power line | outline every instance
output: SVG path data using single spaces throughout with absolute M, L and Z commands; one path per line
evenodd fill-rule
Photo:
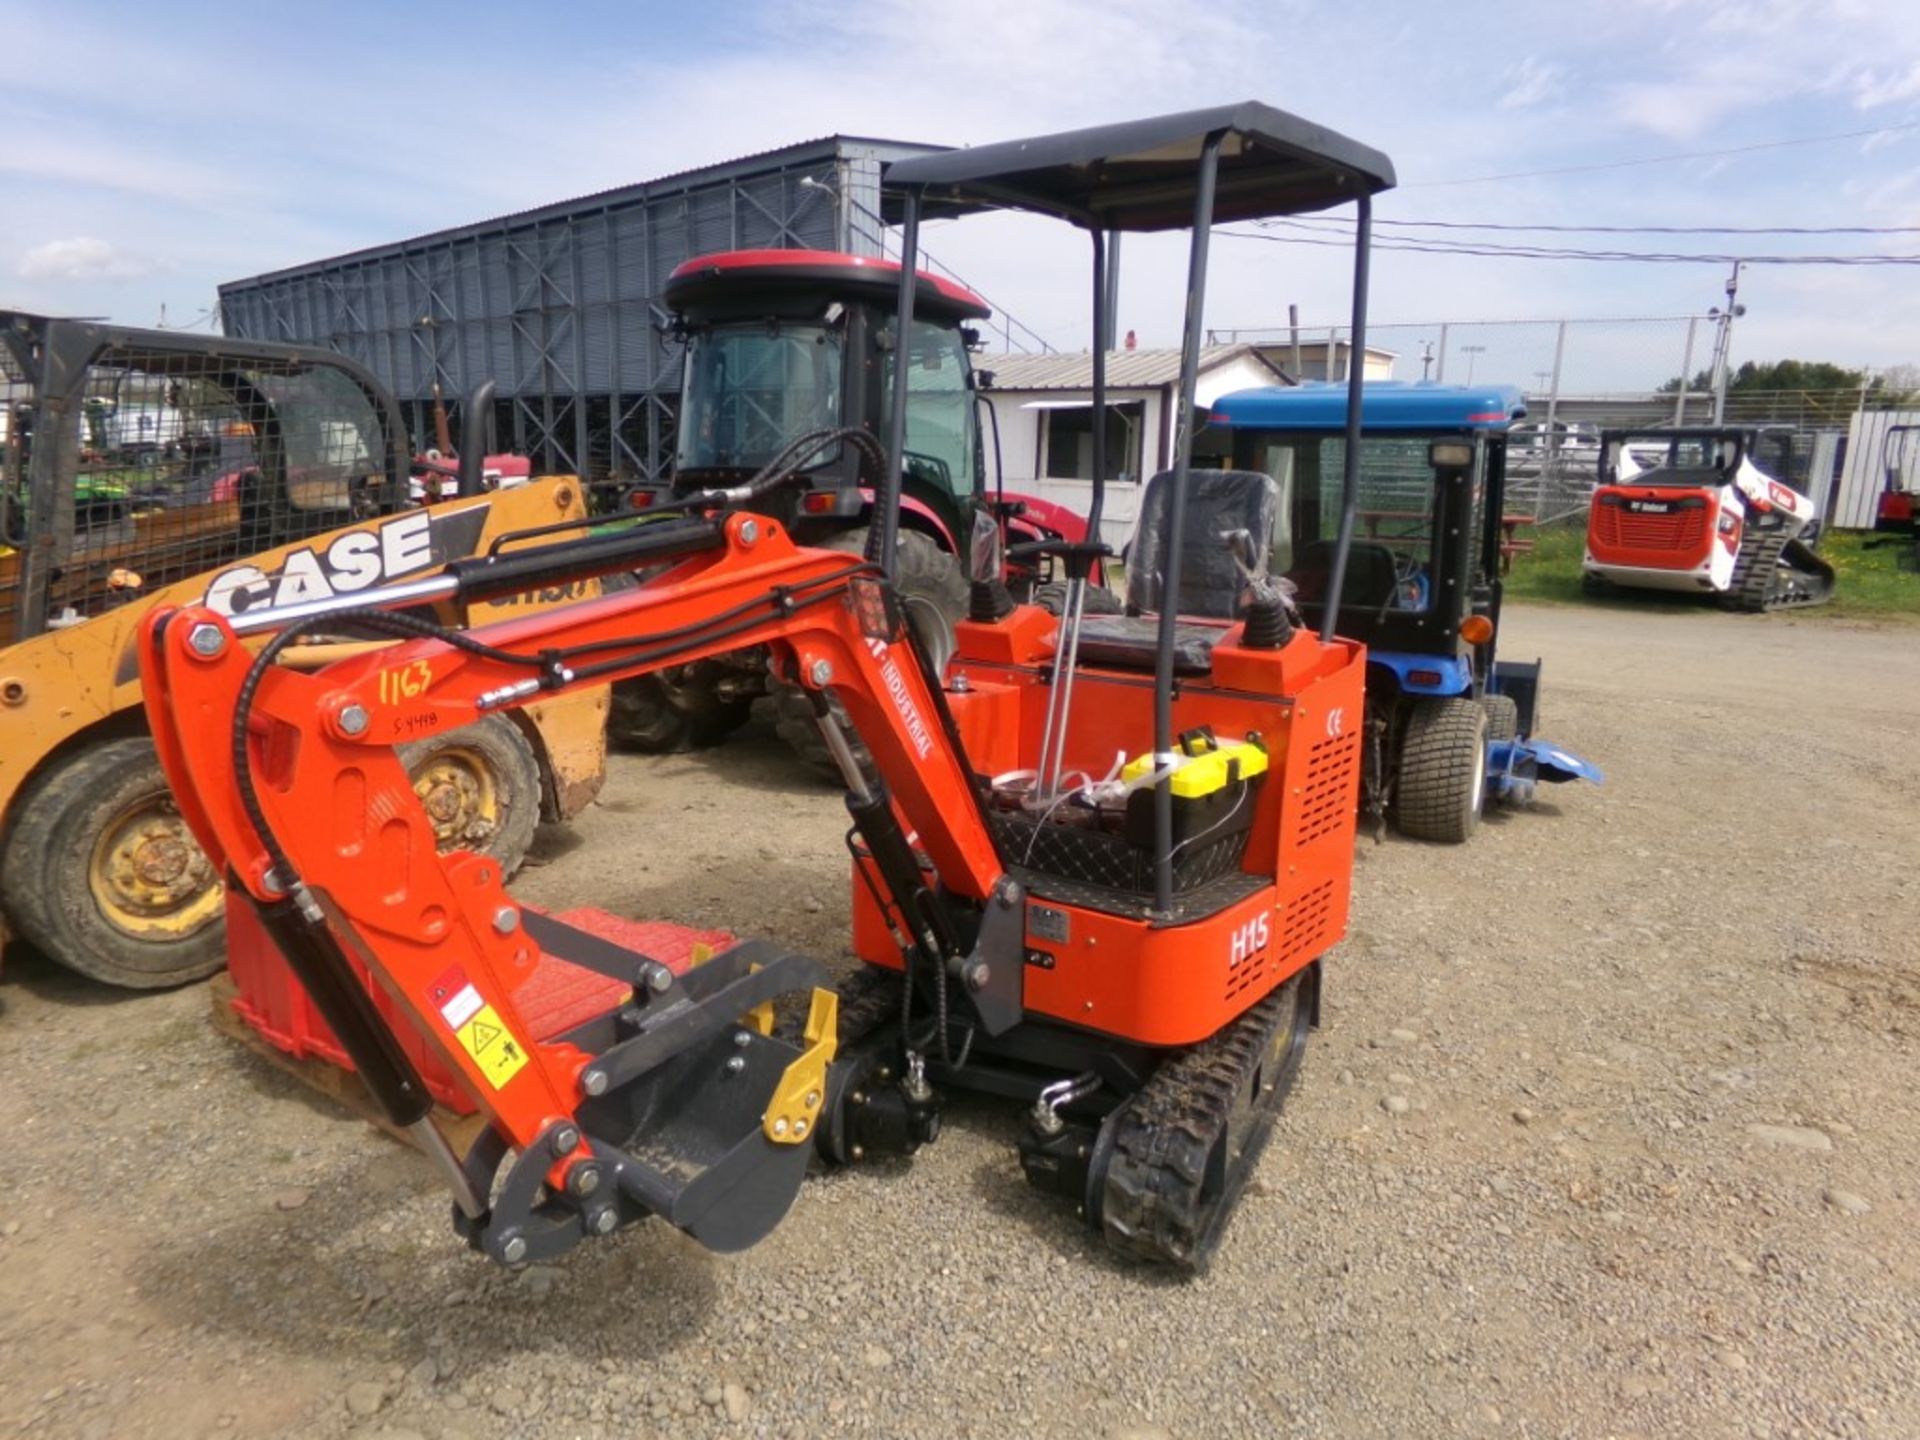
M 1785 148 L 1871 137 L 1920 129 L 1920 120 L 1882 127 L 1823 135 L 1792 138 L 1727 148 L 1526 171 L 1405 183 L 1400 189 L 1431 188 L 1605 171 L 1642 166 L 1675 163 L 1698 159 L 1717 158 Z
M 1749 255 L 1580 249 L 1560 247 L 1498 245 L 1491 242 L 1472 243 L 1422 237 L 1375 237 L 1372 246 L 1375 251 L 1497 258 L 1625 263 L 1708 264 L 1723 266 L 1737 262 L 1756 265 L 1903 266 L 1920 265 L 1920 254 L 1814 255 Z M 1306 221 L 1263 221 L 1263 232 L 1222 229 L 1217 234 L 1276 243 L 1350 248 L 1352 231 L 1326 230 Z M 1267 229 L 1284 226 L 1303 232 L 1294 234 L 1263 233 Z
M 1733 226 L 1585 225 L 1407 220 L 1376 217 L 1373 225 L 1420 229 L 1450 229 L 1480 231 L 1621 234 L 1817 236 L 1838 235 L 1895 235 L 1920 234 L 1920 226 L 1843 226 L 1829 227 Z

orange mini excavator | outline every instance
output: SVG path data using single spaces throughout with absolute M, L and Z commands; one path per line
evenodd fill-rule
M 1191 434 L 1183 434 L 1131 553 L 1128 614 L 1084 616 L 1085 580 L 1101 559 L 1098 482 L 1085 538 L 1038 541 L 1071 577 L 1062 616 L 1009 599 L 991 510 L 971 517 L 971 611 L 944 675 L 905 623 L 893 581 L 908 407 L 892 407 L 868 555 L 796 547 L 768 503 L 824 446 L 881 444 L 867 429 L 846 426 L 802 436 L 742 485 L 673 497 L 645 524 L 580 540 L 530 534 L 427 580 L 235 616 L 192 605 L 155 614 L 146 628 L 142 673 L 159 753 L 193 831 L 251 905 L 394 1123 L 411 1128 L 448 1171 L 461 1234 L 499 1262 L 521 1265 L 654 1213 L 718 1250 L 752 1244 L 787 1212 L 814 1152 L 835 1163 L 913 1150 L 937 1134 L 942 1091 L 974 1087 L 1029 1106 L 1021 1158 L 1034 1183 L 1069 1200 L 1121 1254 L 1195 1268 L 1211 1253 L 1289 1089 L 1318 1009 L 1321 961 L 1346 929 L 1363 727 L 1363 647 L 1303 624 L 1253 535 L 1276 482 L 1260 472 L 1190 472 Z M 441 854 L 393 747 L 548 695 L 764 644 L 782 675 L 805 688 L 847 786 L 860 972 L 834 991 L 822 965 L 770 941 L 744 941 L 685 972 L 516 905 L 489 857 Z M 1363 343 L 1371 195 L 1393 184 L 1386 156 L 1286 113 L 1250 103 L 902 160 L 884 178 L 901 222 L 900 326 L 911 327 L 922 221 L 999 208 L 1038 212 L 1078 225 L 1091 239 L 1096 328 L 1104 322 L 1108 236 L 1125 231 L 1191 231 L 1180 416 L 1192 416 L 1211 225 L 1355 205 L 1354 347 Z M 536 1040 L 515 993 L 544 951 L 619 980 L 621 1003 L 558 1037 Z M 420 618 L 424 607 L 617 572 L 641 573 L 629 589 L 534 616 L 460 630 Z M 412 1026 L 469 1089 L 490 1125 L 466 1156 L 449 1149 L 394 1026 Z M 276 664 L 284 649 L 319 631 L 400 641 L 309 673 Z M 1328 585 L 1339 594 L 1353 523 L 1361 393 L 1357 372 L 1348 397 L 1344 509 Z M 911 346 L 879 344 L 897 394 L 912 387 Z M 1104 355 L 1094 355 L 1094 407 L 1105 406 Z M 866 743 L 872 768 L 855 759 L 842 720 Z

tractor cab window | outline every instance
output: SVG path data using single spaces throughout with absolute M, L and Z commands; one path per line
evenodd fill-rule
M 1427 452 L 1427 437 L 1369 437 L 1362 440 L 1355 533 L 1344 586 L 1343 606 L 1382 613 L 1426 611 L 1432 603 L 1435 483 Z M 1301 435 L 1264 438 L 1255 455 L 1258 467 L 1280 479 L 1289 498 L 1286 526 L 1276 535 L 1271 565 L 1294 581 L 1303 605 L 1323 604 L 1334 556 L 1340 515 L 1345 444 L 1342 438 Z
M 912 332 L 908 387 L 905 470 L 907 475 L 957 497 L 971 496 L 976 489 L 978 420 L 969 383 L 970 364 L 963 337 L 953 326 L 915 321 Z M 883 414 L 891 409 L 893 366 L 886 363 L 883 367 Z
M 818 324 L 760 322 L 699 330 L 689 336 L 676 457 L 678 470 L 757 470 L 803 433 L 840 426 L 843 341 L 841 328 Z M 815 465 L 831 462 L 838 447 L 814 460 Z

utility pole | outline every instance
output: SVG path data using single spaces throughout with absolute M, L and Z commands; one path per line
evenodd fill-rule
M 1730 358 L 1730 340 L 1734 320 L 1746 313 L 1745 307 L 1736 303 L 1740 271 L 1743 262 L 1736 260 L 1725 286 L 1727 301 L 1726 308 L 1710 310 L 1709 317 L 1717 320 L 1711 387 L 1713 396 L 1712 423 L 1716 426 L 1723 424 Z
M 1687 327 L 1672 425 L 1677 427 L 1684 424 L 1692 375 L 1691 368 L 1695 345 L 1698 317 L 1689 317 Z
M 1473 382 L 1474 369 L 1477 355 L 1486 351 L 1487 347 L 1483 345 L 1473 344 L 1465 344 L 1460 347 L 1462 353 L 1468 356 L 1468 369 L 1465 383 L 1470 386 Z
M 1429 374 L 1435 358 L 1433 341 L 1422 341 L 1423 348 L 1421 357 L 1423 382 L 1429 379 Z

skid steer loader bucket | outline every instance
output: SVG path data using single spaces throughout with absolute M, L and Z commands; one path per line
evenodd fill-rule
M 785 1216 L 804 1178 L 837 1027 L 836 1003 L 818 963 L 760 940 L 740 943 L 679 976 L 654 959 L 553 919 L 527 911 L 525 927 L 546 953 L 635 983 L 632 1000 L 577 1027 L 564 1040 L 593 1057 L 580 1075 L 584 1097 L 572 1122 L 550 1126 L 544 1142 L 515 1156 L 490 1209 L 455 1221 L 474 1247 L 509 1265 L 551 1257 L 591 1234 L 606 1234 L 647 1214 L 657 1215 L 716 1251 L 742 1250 L 766 1235 Z M 463 1163 L 469 1183 L 478 1194 L 488 1194 L 508 1153 L 497 1132 L 488 1131 Z M 798 1044 L 771 1034 L 772 1002 L 779 996 L 811 992 L 813 1001 L 805 1034 Z M 550 1165 L 584 1144 L 593 1158 L 569 1170 L 566 1194 L 546 1184 Z

